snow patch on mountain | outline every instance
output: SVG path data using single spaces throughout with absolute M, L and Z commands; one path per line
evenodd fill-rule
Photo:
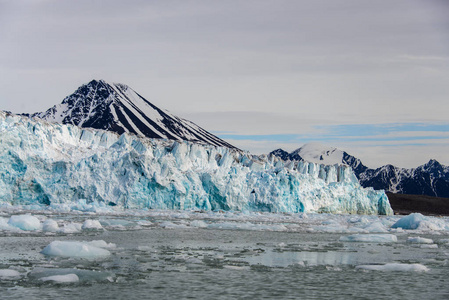
M 304 160 L 310 162 L 327 165 L 340 164 L 342 163 L 343 155 L 344 152 L 335 148 L 326 146 L 322 144 L 318 143 L 308 143 L 294 151 L 289 155 L 294 156 L 299 156 Z

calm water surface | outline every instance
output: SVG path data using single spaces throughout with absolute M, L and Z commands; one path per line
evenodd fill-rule
M 4 233 L 0 236 L 0 269 L 12 268 L 24 274 L 18 278 L 0 279 L 0 299 L 20 298 L 25 299 L 252 299 L 329 299 L 449 299 L 449 247 L 444 245 L 434 249 L 425 249 L 406 243 L 406 236 L 398 235 L 398 243 L 343 243 L 338 240 L 343 234 L 329 233 L 281 232 L 184 228 L 172 229 L 154 227 L 135 230 L 114 230 L 86 232 L 67 235 Z M 108 258 L 92 260 L 43 256 L 40 251 L 53 240 L 71 240 L 82 241 L 101 240 L 116 244 Z M 393 263 L 421 263 L 431 270 L 427 272 L 369 271 L 357 269 L 356 265 Z M 77 283 L 58 283 L 42 282 L 41 276 L 76 273 L 81 280 Z M 429 235 L 425 237 L 437 240 L 442 237 Z

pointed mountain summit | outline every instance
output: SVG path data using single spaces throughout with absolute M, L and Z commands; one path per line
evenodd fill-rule
M 157 107 L 126 85 L 117 83 L 109 83 L 103 80 L 94 80 L 78 88 L 73 94 L 66 97 L 61 104 L 56 105 L 44 112 L 34 113 L 30 117 L 37 117 L 53 123 L 71 124 L 76 126 L 106 130 L 115 132 L 119 134 L 125 133 L 132 133 L 142 137 L 176 140 L 182 140 L 237 149 L 237 148 L 203 129 L 192 122 L 181 118 Z

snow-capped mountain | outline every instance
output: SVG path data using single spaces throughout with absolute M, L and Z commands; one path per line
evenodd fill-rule
M 345 152 L 332 147 L 328 147 L 315 143 L 303 145 L 304 146 L 290 153 L 280 149 L 275 150 L 269 154 L 280 157 L 285 160 L 301 160 L 324 164 L 324 165 L 345 164 L 351 167 L 363 187 L 372 187 L 375 189 L 383 189 L 388 192 L 406 194 L 410 194 L 425 195 L 441 197 L 449 197 L 449 167 L 441 165 L 437 160 L 431 160 L 427 163 L 416 168 L 409 169 L 401 168 L 391 165 L 386 165 L 375 169 L 371 169 L 367 167 L 357 158 Z
M 181 141 L 143 138 L 125 133 L 121 135 L 112 132 L 56 123 L 0 112 L 0 191 L 0 204 L 31 205 L 71 204 L 80 201 L 130 208 L 188 209 L 281 212 L 316 212 L 378 214 L 394 214 L 384 191 L 362 188 L 350 167 L 341 165 L 325 166 L 307 162 L 285 162 L 277 157 L 257 156 L 234 149 Z
M 126 132 L 149 138 L 160 138 L 179 141 L 183 140 L 231 148 L 235 147 L 198 126 L 192 122 L 181 118 L 157 107 L 126 85 L 115 83 L 109 83 L 103 80 L 94 80 L 80 87 L 71 95 L 66 97 L 60 104 L 56 105 L 44 112 L 35 113 L 27 116 L 40 118 L 50 122 L 75 125 L 79 127 L 101 129 L 115 132 L 121 134 Z

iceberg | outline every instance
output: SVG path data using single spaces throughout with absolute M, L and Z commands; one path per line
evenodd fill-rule
M 411 214 L 406 216 L 402 218 L 392 225 L 391 228 L 396 228 L 409 229 L 413 230 L 418 228 L 423 221 L 426 220 L 426 217 L 419 213 L 413 213 Z
M 254 211 L 269 212 L 310 212 L 393 215 L 393 212 L 385 192 L 361 187 L 350 167 L 343 165 L 326 166 L 315 163 L 284 161 L 274 156 L 256 155 L 230 148 L 197 144 L 193 142 L 143 138 L 125 133 L 121 135 L 112 132 L 51 123 L 36 119 L 0 112 L 0 204 L 11 205 L 36 205 L 47 206 L 67 204 L 86 203 L 97 209 L 107 206 L 129 209 L 134 208 L 196 210 Z

